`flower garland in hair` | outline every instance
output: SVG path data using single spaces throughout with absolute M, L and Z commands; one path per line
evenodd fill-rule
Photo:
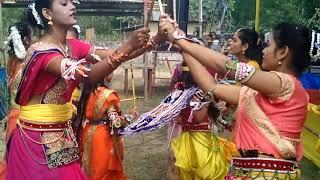
M 34 17 L 37 23 L 37 25 L 39 25 L 43 27 L 44 26 L 42 21 L 41 18 L 36 10 L 35 5 L 35 3 L 33 3 L 28 6 L 31 10 Z
M 27 53 L 22 41 L 21 36 L 18 30 L 15 26 L 12 26 L 10 29 L 10 33 L 5 44 L 7 50 L 13 50 L 14 53 L 16 57 L 20 59 L 24 59 Z M 13 49 L 11 49 L 11 47 L 9 45 L 12 40 L 13 45 Z

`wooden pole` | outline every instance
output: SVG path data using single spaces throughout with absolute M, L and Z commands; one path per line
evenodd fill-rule
M 203 34 L 203 0 L 199 0 L 199 37 L 202 38 Z
M 255 23 L 255 29 L 258 33 L 259 32 L 260 20 L 260 0 L 256 0 L 256 8 Z
M 177 0 L 173 0 L 173 19 L 177 21 L 178 21 L 177 16 L 177 9 L 175 8 L 177 8 L 176 4 L 177 6 L 176 1 Z

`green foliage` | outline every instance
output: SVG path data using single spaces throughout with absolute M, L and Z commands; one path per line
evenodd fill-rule
M 290 22 L 294 22 L 306 25 L 313 29 L 320 30 L 320 0 L 285 0 L 287 1 L 279 0 L 261 0 L 260 21 L 260 29 L 262 32 L 271 30 L 270 29 L 277 23 L 286 21 Z M 256 0 L 225 0 L 227 4 L 228 8 L 227 12 L 224 26 L 224 30 L 228 32 L 232 32 L 241 27 L 247 27 L 254 28 L 255 20 Z M 203 10 L 205 25 L 213 26 L 211 24 L 216 24 L 219 20 L 217 16 L 217 2 L 221 0 L 203 0 Z M 190 18 L 199 18 L 199 0 L 190 0 Z
M 120 27 L 124 28 L 130 26 L 141 23 L 140 19 L 139 19 L 135 17 L 122 17 L 118 18 L 111 16 L 78 16 L 78 23 L 81 27 L 82 31 L 82 36 L 84 36 L 85 30 L 85 29 L 90 28 L 95 28 L 95 31 L 97 35 L 98 36 L 102 35 L 107 36 L 114 36 L 118 34 L 118 32 L 115 32 L 114 29 L 119 29 Z M 2 31 L 5 37 L 6 37 L 9 26 L 19 21 L 25 21 L 26 18 L 24 9 L 13 8 L 7 9 L 8 8 L 3 8 L 3 27 Z
M 5 36 L 7 35 L 8 29 L 10 26 L 16 22 L 21 21 L 23 19 L 25 19 L 25 10 L 20 8 L 11 9 L 3 8 L 2 11 L 2 15 L 3 29 L 2 31 Z
M 213 27 L 217 27 L 221 18 L 223 9 L 220 7 L 222 7 L 221 0 L 203 0 L 203 22 L 204 28 L 208 30 L 208 31 L 217 30 Z M 235 7 L 235 0 L 225 0 L 228 9 L 226 13 L 225 18 L 224 29 L 230 29 L 230 27 L 234 25 L 230 23 L 231 17 L 232 17 L 231 12 L 233 12 Z M 190 0 L 189 11 L 189 19 L 194 20 L 198 20 L 199 16 L 199 0 Z

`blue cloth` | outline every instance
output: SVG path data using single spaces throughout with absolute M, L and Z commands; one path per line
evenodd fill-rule
M 0 68 L 0 120 L 5 116 L 9 107 L 4 107 L 10 104 L 8 91 L 7 89 L 5 90 L 3 89 L 7 88 L 7 83 L 6 69 L 4 68 Z
M 320 90 L 320 75 L 318 75 L 310 73 L 305 73 L 301 75 L 300 78 L 299 78 L 303 85 L 305 89 L 307 89 Z

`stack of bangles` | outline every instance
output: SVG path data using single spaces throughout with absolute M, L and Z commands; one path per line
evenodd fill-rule
M 225 66 L 228 71 L 227 72 L 224 77 L 227 77 L 230 73 L 231 71 L 235 71 L 235 73 L 234 80 L 235 80 L 240 83 L 243 84 L 249 81 L 250 79 L 254 74 L 256 70 L 254 67 L 245 63 L 229 60 L 228 59 L 225 63 Z M 217 86 L 216 86 L 206 93 L 205 98 L 208 99 L 213 99 L 214 97 L 214 93 Z
M 115 51 L 115 52 L 110 55 L 107 59 L 108 64 L 109 64 L 114 68 L 118 67 L 121 63 L 128 59 L 129 55 L 130 54 L 125 54 L 121 52 L 118 50 Z M 157 46 L 158 45 L 154 42 L 153 38 L 150 38 L 146 44 L 146 45 L 141 48 L 142 49 L 135 50 L 139 52 L 134 52 L 132 53 L 141 54 L 147 51 L 150 51 L 156 48 Z
M 250 78 L 252 77 L 256 70 L 253 66 L 246 64 L 246 63 L 229 60 L 228 59 L 225 63 L 225 66 L 228 71 L 225 76 L 229 76 L 228 75 L 231 71 L 235 71 L 235 73 L 234 80 L 235 80 L 240 83 L 243 84 L 249 81 Z
M 107 59 L 108 64 L 113 68 L 117 68 L 120 64 L 126 60 L 129 55 L 127 54 L 125 54 L 121 52 L 118 50 L 117 50 L 111 54 Z

